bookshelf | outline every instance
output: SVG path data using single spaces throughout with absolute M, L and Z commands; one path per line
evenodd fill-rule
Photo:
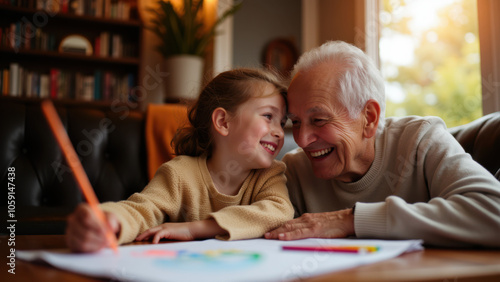
M 142 39 L 142 23 L 137 11 L 137 0 L 0 0 L 0 95 L 28 98 L 46 98 L 77 101 L 133 101 L 133 90 L 138 84 L 140 61 L 140 47 Z M 80 45 L 69 46 L 60 46 L 69 36 L 81 38 L 87 43 L 84 48 Z

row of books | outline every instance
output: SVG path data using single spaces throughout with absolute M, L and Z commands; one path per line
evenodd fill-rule
M 55 51 L 57 50 L 56 43 L 56 38 L 54 34 L 50 34 L 43 32 L 41 28 L 36 28 L 32 25 L 17 21 L 19 22 L 12 23 L 7 27 L 0 27 L 0 47 L 8 47 L 18 50 L 22 49 L 27 50 Z
M 130 4 L 129 0 L 0 0 L 0 4 L 3 4 L 12 6 L 46 11 L 48 13 L 52 16 L 59 13 L 64 14 L 69 14 L 91 16 L 114 19 L 126 20 L 130 19 Z
M 122 58 L 123 57 L 136 57 L 137 55 L 136 44 L 133 42 L 124 42 L 123 37 L 119 34 L 115 34 L 108 32 L 101 32 L 99 36 L 95 38 L 94 43 L 94 55 L 104 57 Z
M 97 70 L 92 74 L 88 74 L 80 72 L 69 71 L 53 68 L 47 73 L 42 73 L 25 69 L 17 63 L 11 63 L 8 68 L 0 69 L 0 89 L 3 95 L 7 96 L 28 97 L 48 98 L 55 99 L 70 99 L 88 101 L 128 101 L 133 100 L 131 95 L 135 86 L 135 77 L 132 73 L 124 75 L 110 72 Z
M 34 28 L 34 26 L 28 23 L 19 21 L 11 24 L 8 27 L 0 28 L 0 47 L 5 47 L 12 48 L 15 50 L 28 50 L 51 51 L 57 51 L 56 37 L 55 34 L 43 32 L 41 28 Z M 120 34 L 103 31 L 94 40 L 94 50 L 93 54 L 97 56 L 118 58 L 127 57 L 135 57 L 137 52 L 135 42 L 124 42 L 122 35 Z M 86 54 L 85 50 L 80 50 L 81 52 L 74 50 L 69 51 L 62 48 L 64 52 L 73 52 Z

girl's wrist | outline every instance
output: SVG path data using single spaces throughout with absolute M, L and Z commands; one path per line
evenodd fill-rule
M 191 233 L 194 238 L 212 238 L 216 236 L 216 235 L 220 235 L 227 234 L 227 231 L 226 231 L 220 227 L 216 221 L 212 218 L 211 219 L 207 219 L 193 222 L 190 223 L 189 229 Z

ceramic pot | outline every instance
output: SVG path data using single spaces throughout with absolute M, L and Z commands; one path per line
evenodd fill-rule
M 202 57 L 191 55 L 179 55 L 175 56 L 169 57 L 165 60 L 166 71 L 168 75 L 166 78 L 166 93 L 165 101 L 180 100 L 194 100 L 198 98 L 203 78 L 204 59 Z

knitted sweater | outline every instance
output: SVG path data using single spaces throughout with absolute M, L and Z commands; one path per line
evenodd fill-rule
M 277 227 L 286 221 L 293 218 L 293 208 L 289 200 L 284 173 L 285 165 L 281 162 L 275 160 L 270 168 L 266 169 L 252 170 L 242 185 L 237 195 L 232 196 L 219 193 L 213 183 L 207 167 L 205 157 L 199 157 L 179 156 L 161 166 L 153 178 L 141 193 L 135 193 L 129 199 L 119 202 L 108 202 L 101 205 L 102 209 L 116 215 L 121 225 L 121 232 L 118 240 L 120 244 L 133 241 L 139 234 L 148 229 L 159 225 L 165 222 L 187 222 L 214 218 L 221 228 L 228 232 L 228 236 L 218 236 L 219 239 L 234 240 L 261 237 L 264 233 Z
M 375 158 L 369 170 L 360 180 L 350 183 L 316 178 L 306 155 L 300 148 L 287 154 L 283 159 L 287 166 L 288 189 L 297 216 L 307 212 L 324 212 L 350 208 L 356 203 L 354 219 L 356 237 L 363 238 L 403 239 L 423 239 L 426 244 L 442 246 L 500 246 L 500 183 L 485 169 L 471 158 L 451 134 L 449 134 L 443 121 L 434 117 L 408 117 L 404 118 L 387 118 L 384 132 L 377 137 L 375 144 Z

